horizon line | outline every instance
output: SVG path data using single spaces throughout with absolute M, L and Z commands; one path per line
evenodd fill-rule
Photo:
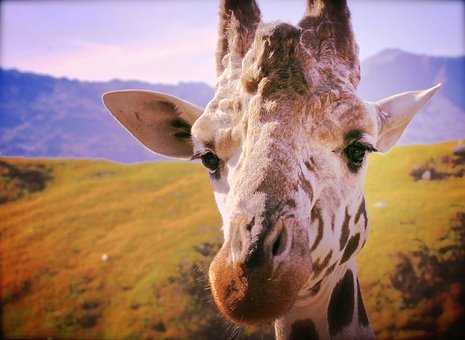
M 205 80 L 182 80 L 175 83 L 160 82 L 137 79 L 125 78 L 115 78 L 92 80 L 77 77 L 73 77 L 66 75 L 59 75 L 33 70 L 29 70 L 16 67 L 4 67 L 0 63 L 0 70 L 11 71 L 15 71 L 21 73 L 27 73 L 35 75 L 71 81 L 90 83 L 98 83 L 121 82 L 135 82 L 153 85 L 178 86 L 182 84 L 205 84 L 211 87 L 215 85 Z M 360 65 L 379 55 L 384 54 L 390 51 L 396 51 L 420 57 L 441 58 L 465 58 L 465 53 L 459 54 L 432 54 L 411 52 L 400 48 L 388 47 L 371 55 L 360 61 Z

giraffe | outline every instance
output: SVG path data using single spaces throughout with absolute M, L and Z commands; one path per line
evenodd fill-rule
M 209 267 L 209 280 L 214 301 L 224 317 L 236 323 L 248 325 L 274 322 L 276 339 L 374 339 L 364 305 L 354 259 L 366 242 L 369 228 L 363 189 L 368 153 L 386 152 L 391 149 L 413 117 L 438 89 L 440 84 L 427 90 L 406 92 L 374 102 L 364 102 L 355 94 L 360 77 L 358 48 L 353 36 L 348 6 L 344 0 L 309 0 L 302 20 L 296 26 L 281 22 L 263 23 L 256 0 L 221 0 L 219 11 L 219 35 L 216 54 L 217 78 L 214 97 L 204 109 L 167 94 L 138 90 L 117 91 L 104 94 L 103 102 L 115 118 L 136 138 L 153 152 L 174 158 L 200 160 L 208 171 L 217 206 L 221 215 L 224 243 Z

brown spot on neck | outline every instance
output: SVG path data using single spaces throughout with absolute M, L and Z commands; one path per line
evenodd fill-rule
M 316 238 L 310 250 L 310 251 L 314 251 L 317 247 L 321 241 L 323 237 L 324 225 L 323 219 L 321 215 L 321 209 L 317 206 L 315 205 L 312 210 L 311 213 L 311 220 L 312 224 L 315 220 L 318 220 L 318 229 Z
M 367 327 L 369 326 L 369 322 L 368 318 L 363 301 L 361 293 L 360 286 L 358 279 L 357 280 L 357 286 L 358 306 L 358 320 L 361 326 L 363 327 Z
M 331 260 L 333 252 L 334 251 L 330 250 L 321 263 L 318 261 L 316 261 L 313 265 L 313 273 L 314 277 L 317 277 L 328 265 Z
M 352 256 L 358 247 L 359 246 L 360 238 L 360 233 L 355 234 L 357 235 L 352 236 L 347 244 L 340 262 L 340 264 L 342 264 L 348 261 Z
M 355 294 L 354 287 L 354 278 L 351 270 L 348 270 L 344 276 L 336 285 L 331 295 L 327 313 L 330 336 L 333 337 L 342 331 L 344 328 L 350 324 L 353 318 Z
M 367 217 L 366 208 L 365 199 L 363 198 L 358 210 L 356 214 L 354 223 L 357 224 L 359 221 L 362 215 L 363 215 L 364 219 L 364 229 L 366 229 L 367 224 L 368 220 Z
M 319 338 L 315 325 L 313 321 L 309 319 L 302 320 L 296 321 L 292 324 L 291 328 L 291 332 L 288 340 L 318 340 Z
M 350 233 L 349 225 L 351 217 L 348 212 L 348 207 L 346 207 L 345 210 L 345 215 L 343 223 L 341 229 L 340 246 L 340 250 L 344 249 Z

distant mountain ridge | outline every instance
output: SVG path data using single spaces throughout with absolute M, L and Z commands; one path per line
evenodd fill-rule
M 114 80 L 107 82 L 92 82 L 73 80 L 10 70 L 0 69 L 0 155 L 59 157 L 104 158 L 122 162 L 132 162 L 158 159 L 158 157 L 144 148 L 124 131 L 105 109 L 101 100 L 102 94 L 108 91 L 126 89 L 143 89 L 164 92 L 177 96 L 201 106 L 205 106 L 213 95 L 213 89 L 206 84 L 191 82 L 174 85 L 152 84 L 143 82 Z
M 414 54 L 395 49 L 388 49 L 366 60 L 362 65 L 362 78 L 358 90 L 360 97 L 366 100 L 375 100 L 401 92 L 415 90 L 426 89 L 438 83 L 444 84 L 439 92 L 433 97 L 431 101 L 414 119 L 400 140 L 401 144 L 433 143 L 448 140 L 465 138 L 465 56 L 459 57 L 436 57 Z
M 359 86 L 359 92 L 366 100 L 373 100 L 395 93 L 417 89 L 428 88 L 440 82 L 444 82 L 440 93 L 447 98 L 455 105 L 459 107 L 465 107 L 465 98 L 464 94 L 465 86 L 465 56 L 459 57 L 435 57 L 424 55 L 419 55 L 410 53 L 396 49 L 387 49 L 365 60 L 362 65 L 362 79 Z
M 122 162 L 133 162 L 159 159 L 130 137 L 106 111 L 101 102 L 101 96 L 104 92 L 130 88 L 151 90 L 169 93 L 204 107 L 214 95 L 213 89 L 205 83 L 198 82 L 180 83 L 176 85 L 152 84 L 146 82 L 113 80 L 106 82 L 92 82 L 73 80 L 11 70 L 0 69 L 0 155 L 16 155 L 23 156 L 105 158 Z M 398 50 L 390 49 L 381 52 L 362 63 L 362 79 L 358 91 L 362 99 L 375 100 L 403 91 L 425 89 L 439 82 L 443 82 L 443 87 L 422 112 L 417 116 L 400 141 L 404 144 L 421 143 L 431 143 L 465 137 L 465 57 L 437 57 L 416 55 Z

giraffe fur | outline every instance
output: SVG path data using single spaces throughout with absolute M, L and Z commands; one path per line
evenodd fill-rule
M 118 91 L 105 94 L 102 99 L 110 112 L 134 136 L 149 149 L 166 156 L 184 159 L 200 159 L 207 169 L 218 209 L 222 217 L 223 245 L 210 265 L 209 278 L 213 298 L 222 316 L 239 324 L 274 323 L 277 340 L 316 339 L 374 339 L 362 298 L 355 259 L 367 241 L 369 228 L 364 192 L 364 182 L 369 152 L 387 152 L 396 142 L 414 115 L 438 91 L 439 85 L 427 90 L 407 92 L 372 103 L 359 98 L 356 91 L 360 78 L 358 50 L 351 27 L 350 14 L 346 0 L 308 0 L 304 16 L 297 26 L 281 22 L 263 23 L 256 0 L 221 0 L 219 11 L 219 35 L 216 54 L 217 77 L 214 96 L 204 109 L 163 93 L 135 90 Z

